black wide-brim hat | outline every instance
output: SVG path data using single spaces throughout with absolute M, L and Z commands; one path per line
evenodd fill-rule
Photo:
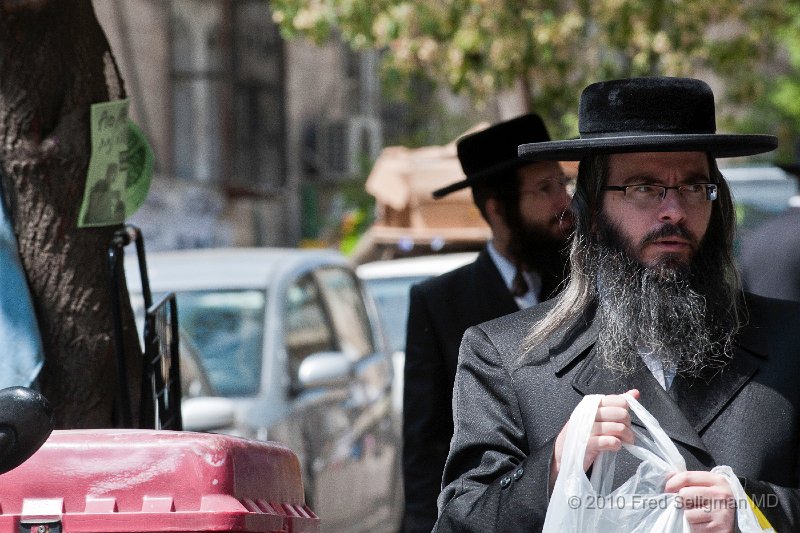
M 696 151 L 706 152 L 717 158 L 754 155 L 774 150 L 778 144 L 776 136 L 755 134 L 716 134 L 714 98 L 711 88 L 704 81 L 688 78 L 656 77 L 642 77 L 594 83 L 586 87 L 580 96 L 579 115 L 580 138 L 567 140 L 522 144 L 518 151 L 520 157 L 531 160 L 552 160 L 575 161 L 591 155 L 632 152 L 673 152 Z
M 479 131 L 462 137 L 456 142 L 458 158 L 466 178 L 433 192 L 434 198 L 440 198 L 455 191 L 471 186 L 488 182 L 493 179 L 506 179 L 514 176 L 513 171 L 532 162 L 519 157 L 518 148 L 519 144 L 549 141 L 550 137 L 543 122 L 539 116 L 532 112 L 507 121 L 501 122 Z

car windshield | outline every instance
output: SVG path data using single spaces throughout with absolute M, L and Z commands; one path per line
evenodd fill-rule
M 405 276 L 407 277 L 365 279 L 364 283 L 368 292 L 376 304 L 387 339 L 392 351 L 404 351 L 405 347 L 406 327 L 409 302 L 409 293 L 411 285 L 424 280 L 430 276 Z
M 252 396 L 258 392 L 260 383 L 265 322 L 264 318 L 266 295 L 264 290 L 222 290 L 214 291 L 177 292 L 178 309 L 183 349 L 194 350 L 215 392 L 221 396 L 232 397 Z

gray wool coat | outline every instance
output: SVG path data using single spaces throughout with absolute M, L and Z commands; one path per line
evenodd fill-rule
M 485 248 L 474 262 L 414 286 L 410 289 L 410 299 L 404 372 L 403 470 L 405 487 L 405 532 L 429 532 L 436 520 L 436 499 L 441 487 L 442 473 L 453 433 L 451 401 L 458 357 L 459 346 L 465 330 L 469 327 L 520 310 Z
M 655 416 L 685 458 L 688 470 L 709 470 L 716 465 L 729 465 L 777 531 L 800 531 L 800 304 L 745 294 L 749 320 L 736 337 L 733 357 L 723 370 L 704 380 L 690 381 L 678 375 L 669 391 L 664 390 L 645 366 L 635 373 L 621 378 L 600 366 L 594 347 L 598 333 L 593 308 L 554 334 L 550 341 L 519 357 L 526 333 L 553 306 L 551 302 L 473 327 L 465 333 L 460 352 L 453 401 L 455 430 L 446 464 L 435 532 L 467 531 L 482 532 L 541 531 L 548 503 L 548 479 L 555 438 L 584 394 L 617 394 L 636 387 L 641 391 L 640 402 Z M 634 474 L 638 461 L 625 452 L 617 456 L 615 487 Z

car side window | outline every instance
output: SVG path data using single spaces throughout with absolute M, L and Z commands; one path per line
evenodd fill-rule
M 375 352 L 372 331 L 362 295 L 355 277 L 351 271 L 338 267 L 323 267 L 314 272 L 320 284 L 335 329 L 338 336 L 342 351 L 351 356 L 358 359 Z
M 294 282 L 286 291 L 284 333 L 285 344 L 292 380 L 296 377 L 300 365 L 305 358 L 312 354 L 325 351 L 334 351 L 338 349 L 333 329 L 328 318 L 316 283 L 310 275 L 306 275 Z
M 260 389 L 264 338 L 266 293 L 262 290 L 239 290 L 190 291 L 177 293 L 181 330 L 181 349 L 188 356 L 197 358 L 215 392 L 225 397 L 240 397 L 256 395 Z

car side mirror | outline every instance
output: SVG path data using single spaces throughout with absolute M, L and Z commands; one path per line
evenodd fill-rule
M 300 364 L 297 375 L 297 384 L 299 389 L 304 390 L 325 387 L 337 387 L 346 386 L 350 380 L 353 370 L 353 363 L 343 352 L 319 352 L 308 356 Z
M 223 429 L 235 425 L 235 409 L 233 401 L 229 398 L 217 397 L 195 397 L 183 399 L 181 404 L 183 429 L 187 431 L 205 432 Z

